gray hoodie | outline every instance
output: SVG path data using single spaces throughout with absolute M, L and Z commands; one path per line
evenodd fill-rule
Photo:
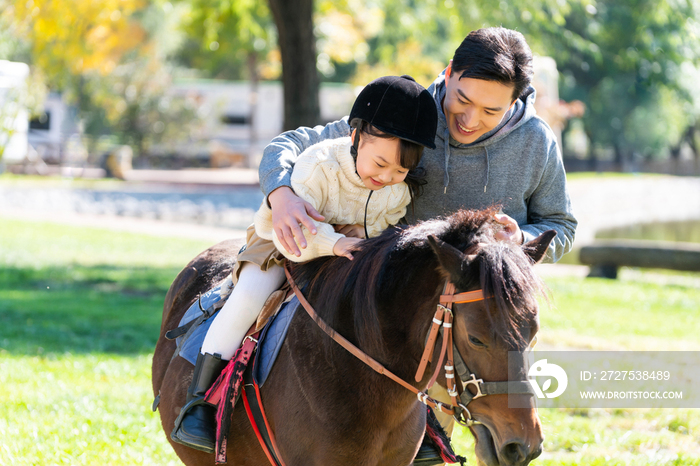
M 534 107 L 535 93 L 533 88 L 527 89 L 497 127 L 471 144 L 462 144 L 451 138 L 441 104 L 446 91 L 443 72 L 428 89 L 438 104 L 439 121 L 436 139 L 436 149 L 425 149 L 422 161 L 427 173 L 427 184 L 421 197 L 416 200 L 415 215 L 407 219 L 412 222 L 449 214 L 461 208 L 478 209 L 501 203 L 503 212 L 517 221 L 527 242 L 550 228 L 556 230 L 558 234 L 548 250 L 547 261 L 554 262 L 571 249 L 577 223 L 572 213 L 564 168 L 554 134 L 544 121 L 537 117 Z M 351 130 L 346 118 L 326 125 L 286 132 L 276 138 L 266 147 L 259 170 L 261 189 L 266 196 L 279 187 L 290 186 L 290 177 L 296 157 L 306 148 L 324 139 L 348 136 Z

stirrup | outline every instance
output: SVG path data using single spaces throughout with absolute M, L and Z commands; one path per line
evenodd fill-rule
M 172 432 L 171 437 L 179 430 L 181 424 L 183 419 L 189 412 L 194 406 L 205 404 L 211 406 L 204 401 L 204 397 L 196 397 L 188 402 L 181 408 L 180 413 L 176 419 L 174 423 L 174 428 Z
M 424 439 L 412 463 L 413 466 L 424 466 L 441 465 L 445 463 L 444 459 L 441 456 L 437 447 L 428 440 Z
M 212 406 L 204 401 L 203 397 L 198 397 L 193 399 L 184 406 L 174 424 L 174 427 L 170 435 L 172 441 L 196 450 L 202 451 L 206 453 L 214 453 L 215 447 L 215 440 L 210 439 L 206 439 L 203 437 L 191 437 L 192 439 L 203 440 L 203 442 L 197 443 L 193 441 L 189 441 L 187 438 L 183 438 L 182 423 L 186 416 L 191 413 L 192 409 L 203 405 Z M 201 444 L 206 442 L 206 445 Z

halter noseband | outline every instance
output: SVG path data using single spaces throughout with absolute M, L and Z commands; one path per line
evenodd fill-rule
M 397 376 L 336 332 L 318 315 L 299 289 L 292 277 L 286 262 L 284 268 L 289 284 L 300 302 L 309 315 L 325 333 L 349 352 L 378 373 L 391 379 L 417 395 L 418 400 L 430 407 L 454 417 L 457 422 L 466 427 L 482 423 L 473 419 L 467 406 L 471 401 L 487 395 L 504 394 L 522 394 L 535 395 L 533 388 L 528 381 L 485 382 L 470 371 L 453 342 L 452 331 L 453 312 L 451 304 L 474 302 L 486 299 L 482 290 L 477 290 L 455 294 L 455 285 L 449 281 L 445 284 L 428 336 L 427 342 L 415 378 L 416 382 L 422 380 L 426 366 L 432 357 L 438 333 L 442 330 L 443 336 L 442 346 L 438 363 L 425 391 L 421 391 Z M 426 392 L 436 382 L 442 362 L 447 353 L 447 360 L 444 365 L 448 386 L 448 393 L 451 397 L 452 405 L 442 403 L 428 396 Z M 455 368 L 463 384 L 462 393 L 458 392 L 455 376 Z M 477 394 L 472 394 L 468 388 L 469 384 L 474 386 Z

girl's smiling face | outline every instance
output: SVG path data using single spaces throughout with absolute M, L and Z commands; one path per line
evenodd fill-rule
M 367 189 L 376 190 L 402 182 L 407 176 L 409 170 L 400 165 L 400 142 L 398 138 L 385 138 L 372 136 L 361 132 L 356 162 L 356 171 Z M 354 140 L 356 129 L 351 136 Z

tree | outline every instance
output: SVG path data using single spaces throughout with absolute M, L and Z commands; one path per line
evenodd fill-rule
M 260 58 L 267 58 L 267 55 L 276 45 L 275 27 L 266 3 L 253 0 L 240 0 L 233 2 L 225 0 L 189 0 L 185 3 L 188 13 L 183 17 L 182 27 L 189 38 L 177 55 L 178 61 L 193 69 L 201 70 L 211 77 L 225 79 L 246 79 L 255 80 L 260 74 Z
M 283 126 L 284 130 L 294 129 L 300 126 L 314 125 L 320 123 L 319 80 L 316 63 L 316 51 L 313 16 L 314 0 L 299 0 L 292 2 L 285 0 L 269 0 L 269 4 L 278 32 L 278 42 L 281 54 L 284 95 L 284 121 Z
M 669 148 L 677 145 L 688 127 L 698 118 L 687 103 L 692 100 L 696 90 L 682 84 L 689 70 L 696 70 L 700 53 L 696 19 L 700 13 L 698 1 L 636 0 L 622 3 L 611 0 L 600 0 L 596 2 L 573 4 L 559 29 L 538 25 L 546 52 L 555 58 L 564 76 L 561 92 L 563 98 L 584 100 L 588 109 L 584 119 L 585 130 L 594 145 L 612 147 L 619 163 L 623 165 L 636 154 L 647 157 L 658 157 L 668 153 Z
M 28 39 L 30 46 L 30 63 L 43 73 L 52 90 L 61 91 L 76 105 L 81 122 L 78 126 L 79 132 L 87 129 L 88 133 L 104 128 L 103 110 L 96 107 L 85 83 L 91 78 L 108 76 L 125 57 L 144 43 L 146 33 L 134 16 L 143 8 L 143 0 L 107 0 L 99 2 L 84 2 L 80 0 L 29 0 L 25 2 L 16 2 L 2 13 L 11 17 L 16 33 Z
M 16 2 L 4 13 L 14 17 L 19 29 L 21 28 L 31 43 L 32 64 L 41 68 L 53 84 L 53 88 L 60 89 L 70 85 L 75 78 L 91 72 L 106 75 L 114 70 L 124 56 L 134 50 L 145 41 L 146 33 L 135 18 L 135 14 L 145 7 L 143 0 L 105 0 L 98 2 L 87 2 L 80 0 L 29 0 L 25 2 Z
M 363 36 L 367 52 L 363 60 L 356 61 L 355 73 L 350 80 L 359 86 L 379 76 L 389 74 L 410 74 L 422 84 L 428 86 L 442 69 L 446 67 L 455 50 L 467 34 L 472 30 L 491 25 L 499 25 L 523 31 L 525 25 L 532 23 L 544 23 L 557 30 L 564 21 L 563 15 L 570 10 L 569 3 L 587 0 L 572 0 L 566 3 L 555 0 L 525 0 L 518 2 L 504 2 L 496 3 L 486 0 L 474 0 L 467 2 L 448 0 L 366 0 L 353 3 L 351 14 L 358 30 Z M 527 37 L 529 44 L 539 46 L 538 38 L 542 34 L 532 34 Z M 339 29 L 332 24 L 328 30 Z
M 250 0 L 241 0 L 234 2 L 223 0 L 215 2 L 208 0 L 190 0 L 188 20 L 184 26 L 190 36 L 198 38 L 186 54 L 181 54 L 181 59 L 187 57 L 191 65 L 198 65 L 217 77 L 232 79 L 246 77 L 251 83 L 249 120 L 251 127 L 251 140 L 256 140 L 256 123 L 254 117 L 256 113 L 258 84 L 261 76 L 260 67 L 260 57 L 268 54 L 271 49 L 273 24 L 266 3 Z M 241 69 L 247 70 L 247 75 L 240 72 Z
M 186 99 L 170 95 L 168 86 L 172 78 L 172 68 L 165 63 L 172 51 L 171 44 L 177 43 L 172 30 L 175 13 L 171 4 L 163 1 L 149 2 L 142 0 L 103 0 L 99 2 L 87 2 L 80 0 L 30 0 L 26 2 L 17 2 L 8 10 L 3 11 L 3 18 L 11 17 L 16 33 L 29 38 L 31 66 L 43 71 L 53 90 L 63 92 L 64 96 L 77 107 L 80 122 L 78 131 L 92 137 L 87 139 L 88 153 L 95 153 L 97 136 L 114 135 L 119 143 L 132 145 L 138 154 L 142 155 L 149 145 L 162 139 L 171 140 L 181 139 L 196 120 L 194 109 L 190 108 Z
M 89 80 L 86 85 L 93 102 L 102 112 L 112 134 L 116 135 L 122 143 L 132 146 L 137 155 L 146 155 L 154 144 L 164 143 L 171 152 L 177 150 L 174 146 L 182 141 L 198 124 L 196 102 L 186 96 L 171 93 L 172 69 L 154 56 L 132 60 L 119 65 L 108 77 Z

